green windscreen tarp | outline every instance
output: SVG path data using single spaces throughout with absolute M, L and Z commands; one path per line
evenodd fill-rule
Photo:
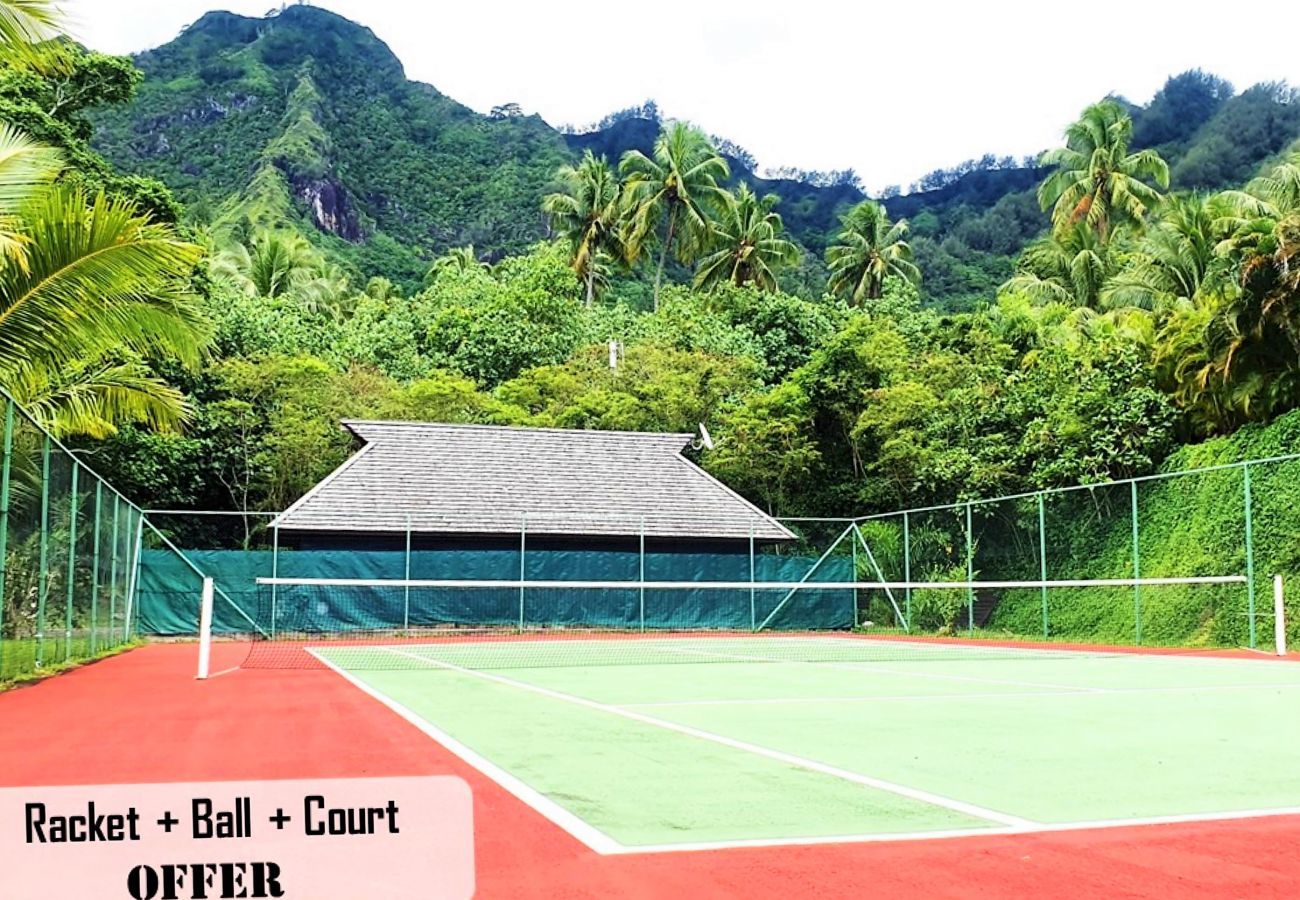
M 206 550 L 186 552 L 189 559 L 215 581 L 214 634 L 242 634 L 258 628 L 268 635 L 448 625 L 684 629 L 751 629 L 765 622 L 772 629 L 845 629 L 855 624 L 855 592 L 844 588 L 816 588 L 818 582 L 851 582 L 854 576 L 850 558 L 765 555 L 755 555 L 752 574 L 754 582 L 807 583 L 797 590 L 768 588 L 639 589 L 635 582 L 743 582 L 751 580 L 751 557 L 742 553 L 658 553 L 633 551 L 529 550 L 522 564 L 518 550 L 442 550 L 407 553 L 390 551 L 254 551 Z M 172 553 L 145 551 L 137 591 L 139 633 L 180 637 L 196 633 L 198 601 L 193 571 Z M 509 587 L 441 588 L 362 585 L 258 586 L 258 577 L 381 580 L 407 579 L 411 579 L 435 580 L 611 581 L 629 581 L 628 588 L 527 588 Z

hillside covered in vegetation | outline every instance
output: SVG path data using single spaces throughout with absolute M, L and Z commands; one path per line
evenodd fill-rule
M 453 247 L 472 245 L 478 257 L 492 262 L 550 234 L 538 205 L 560 164 L 576 162 L 586 150 L 615 164 L 631 149 L 649 154 L 664 119 L 653 102 L 615 113 L 587 128 L 565 128 L 563 134 L 508 102 L 481 116 L 428 86 L 408 81 L 394 54 L 366 28 L 305 4 L 262 19 L 215 11 L 201 18 L 170 43 L 132 60 L 146 76 L 130 104 L 95 111 L 96 145 L 122 171 L 159 178 L 175 191 L 192 221 L 227 239 L 244 240 L 257 228 L 293 227 L 357 280 L 382 275 L 409 290 L 417 287 L 433 258 Z M 909 221 L 924 304 L 948 311 L 980 306 L 1010 274 L 1019 251 L 1048 227 L 1033 192 L 1046 171 L 1034 161 L 989 157 L 928 174 L 904 193 L 892 188 L 881 198 L 892 219 Z M 1133 148 L 1156 148 L 1171 165 L 1171 186 L 1177 190 L 1215 190 L 1246 182 L 1263 163 L 1300 138 L 1300 104 L 1285 85 L 1257 85 L 1241 93 L 1212 75 L 1190 72 L 1173 78 L 1145 107 L 1122 101 L 1134 121 Z M 730 168 L 727 187 L 746 182 L 758 195 L 775 194 L 789 236 L 806 252 L 802 266 L 782 276 L 786 288 L 819 293 L 827 275 L 820 262 L 845 210 L 865 198 L 855 172 L 766 172 L 744 148 L 714 140 Z M 669 275 L 684 280 L 690 272 L 674 269 Z

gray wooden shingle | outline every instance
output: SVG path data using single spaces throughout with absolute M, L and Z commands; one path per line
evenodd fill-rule
M 361 450 L 276 519 L 275 524 L 284 530 L 322 532 L 403 532 L 408 526 L 417 534 L 518 534 L 524 522 L 529 534 L 613 536 L 636 536 L 643 530 L 648 537 L 749 539 L 750 534 L 762 541 L 791 539 L 792 533 L 681 455 L 692 435 L 391 422 L 349 421 L 342 423 L 365 443 Z

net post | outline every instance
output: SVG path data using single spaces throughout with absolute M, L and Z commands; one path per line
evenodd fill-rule
M 754 586 L 756 579 L 756 566 L 755 545 L 754 524 L 751 519 L 749 526 L 748 542 L 750 587 L 749 592 L 751 620 L 751 632 L 757 631 L 756 604 L 756 590 Z
M 35 666 L 39 669 L 44 665 L 45 624 L 46 608 L 49 590 L 48 563 L 49 537 L 49 503 L 51 438 L 47 432 L 43 439 L 42 462 L 42 479 L 39 550 L 38 603 L 37 609 Z
M 92 570 L 91 585 L 91 613 L 90 646 L 92 654 L 98 651 L 98 605 L 100 585 L 100 547 L 102 526 L 101 519 L 102 513 L 103 483 L 97 480 L 95 492 L 95 506 L 93 530 Z
M 410 626 L 410 592 L 412 539 L 411 530 L 411 517 L 409 513 L 406 515 L 405 530 L 404 603 L 404 611 L 403 628 L 404 632 L 409 632 Z
M 1254 572 L 1253 511 L 1251 473 L 1249 463 L 1243 463 L 1243 492 L 1246 577 L 1247 581 L 1246 589 L 1249 647 L 1254 650 L 1257 646 L 1257 633 Z
M 521 634 L 524 630 L 525 620 L 525 589 L 524 585 L 526 578 L 526 547 L 527 517 L 525 513 L 521 515 L 519 580 L 520 578 L 518 630 Z
M 214 582 L 212 577 L 204 576 L 202 583 L 199 630 L 199 654 L 197 679 L 202 680 L 207 678 L 209 674 L 213 609 L 214 601 Z
M 1285 599 L 1284 594 L 1283 575 L 1275 574 L 1273 578 L 1274 624 L 1274 634 L 1275 652 L 1277 656 L 1285 656 L 1287 652 Z
M 1047 575 L 1045 530 L 1045 504 L 1044 495 L 1040 493 L 1036 495 L 1037 502 L 1040 572 L 1040 580 L 1044 582 L 1040 590 L 1041 596 L 1042 627 L 1044 640 L 1048 639 L 1050 634 L 1049 621 L 1048 590 L 1046 585 Z
M 904 582 L 908 585 L 905 589 L 905 602 L 906 618 L 910 628 L 910 624 L 912 617 L 911 607 L 912 591 L 910 584 L 912 580 L 911 575 L 910 534 L 910 521 L 908 511 L 902 513 L 903 523 Z
M 4 672 L 4 652 L 3 627 L 9 516 L 10 512 L 10 489 L 13 442 L 15 401 L 6 396 L 3 426 L 3 447 L 0 453 L 0 673 Z
M 965 512 L 965 521 L 967 560 L 967 583 L 974 582 L 973 561 L 973 541 L 972 504 L 967 502 Z M 967 586 L 968 634 L 973 635 L 974 629 L 974 619 L 973 615 L 974 601 L 974 586 Z
M 1135 637 L 1135 645 L 1141 645 L 1142 641 L 1141 626 L 1141 586 L 1138 580 L 1141 576 L 1139 536 L 1138 501 L 1137 481 L 1130 480 L 1131 520 L 1132 562 L 1134 585 Z
M 72 462 L 71 479 L 71 502 L 69 512 L 69 528 L 65 620 L 65 659 L 70 659 L 72 655 L 73 613 L 75 587 L 77 530 L 79 506 L 79 477 L 80 465 L 74 457 Z
M 278 585 L 274 580 L 271 585 L 270 610 L 270 639 L 274 640 L 276 636 L 277 626 Z M 279 535 L 278 518 L 272 525 L 272 579 L 278 579 Z
M 645 519 L 643 515 L 640 520 L 639 543 L 639 623 L 641 632 L 646 631 L 645 614 Z

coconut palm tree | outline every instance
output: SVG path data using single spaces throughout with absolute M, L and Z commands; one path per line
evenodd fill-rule
M 316 253 L 302 236 L 295 233 L 262 230 L 256 232 L 248 244 L 235 244 L 221 251 L 214 260 L 211 270 L 213 276 L 228 280 L 250 295 L 274 299 L 289 292 L 294 284 L 317 266 L 318 260 Z
M 828 289 L 833 295 L 847 297 L 851 304 L 859 305 L 868 300 L 877 300 L 882 296 L 884 280 L 891 275 L 913 284 L 920 282 L 921 273 L 913 261 L 911 248 L 905 239 L 909 231 L 906 219 L 891 224 L 884 207 L 867 199 L 851 209 L 841 219 L 842 228 L 834 244 L 827 249 L 826 257 L 830 270 Z
M 1116 273 L 1115 257 L 1100 236 L 1083 222 L 1078 222 L 1068 228 L 1031 243 L 1022 254 L 1017 264 L 1017 273 L 999 288 L 1000 292 L 1023 294 L 1038 304 L 1058 303 L 1074 307 L 1099 308 L 1102 290 Z
M 473 243 L 462 247 L 453 248 L 433 262 L 425 277 L 426 284 L 431 282 L 440 274 L 447 271 L 464 272 L 477 269 L 483 270 L 492 268 L 489 263 L 478 259 Z
M 1187 197 L 1172 197 L 1168 199 L 1159 221 L 1140 241 L 1127 265 L 1103 287 L 1100 293 L 1100 305 L 1105 308 L 1131 307 L 1155 311 L 1168 309 L 1177 301 L 1189 301 L 1199 295 L 1204 287 L 1219 284 L 1227 274 L 1223 256 L 1215 250 L 1224 237 L 1220 204 L 1214 199 L 1194 194 Z
M 620 163 L 620 171 L 624 179 L 624 240 L 628 261 L 634 261 L 663 228 L 654 286 L 654 308 L 657 309 L 666 256 L 671 252 L 683 263 L 691 263 L 704 251 L 712 237 L 711 209 L 720 203 L 723 190 L 718 183 L 730 176 L 729 167 L 701 130 L 682 122 L 672 122 L 659 134 L 650 157 L 637 150 L 627 151 Z
M 719 219 L 714 223 L 713 245 L 716 249 L 701 260 L 695 278 L 696 287 L 707 287 L 727 282 L 740 286 L 752 283 L 763 290 L 773 291 L 777 289 L 776 270 L 782 266 L 796 263 L 800 255 L 798 246 L 781 236 L 785 225 L 774 209 L 780 199 L 773 193 L 760 198 L 743 182 L 734 195 L 727 193 L 721 206 Z
M 148 373 L 141 360 L 163 356 L 196 365 L 209 327 L 196 299 L 183 291 L 184 281 L 202 255 L 201 247 L 179 240 L 171 228 L 141 216 L 131 202 L 99 195 L 89 200 L 80 189 L 57 184 L 22 204 L 17 218 L 26 261 L 0 266 L 0 382 L 8 386 L 20 402 L 38 411 L 43 424 L 60 433 L 107 434 L 120 420 L 143 420 L 157 426 L 174 426 L 187 415 L 182 396 Z
M 604 157 L 597 158 L 588 150 L 577 167 L 565 166 L 558 171 L 557 178 L 564 183 L 564 191 L 549 194 L 543 199 L 542 208 L 550 216 L 551 226 L 571 247 L 573 271 L 584 281 L 587 307 L 593 303 L 597 281 L 597 257 L 603 253 L 610 257 L 622 256 L 619 230 L 620 218 L 620 186 L 616 175 Z
M 25 240 L 19 215 L 23 205 L 52 182 L 62 168 L 62 155 L 57 151 L 39 144 L 6 123 L 0 122 L 0 262 L 16 265 L 23 269 L 26 265 Z
M 62 25 L 63 17 L 54 0 L 0 0 L 0 57 L 12 60 L 30 61 L 41 57 L 35 46 L 57 35 Z
M 1086 108 L 1080 119 L 1066 129 L 1066 147 L 1050 150 L 1042 158 L 1042 164 L 1058 167 L 1040 185 L 1037 196 L 1042 210 L 1051 209 L 1054 227 L 1060 231 L 1083 221 L 1105 242 L 1116 224 L 1140 226 L 1146 214 L 1160 204 L 1163 195 L 1150 182 L 1165 190 L 1169 183 L 1169 166 L 1153 149 L 1129 153 L 1133 125 L 1131 118 L 1116 101 L 1107 100 Z

